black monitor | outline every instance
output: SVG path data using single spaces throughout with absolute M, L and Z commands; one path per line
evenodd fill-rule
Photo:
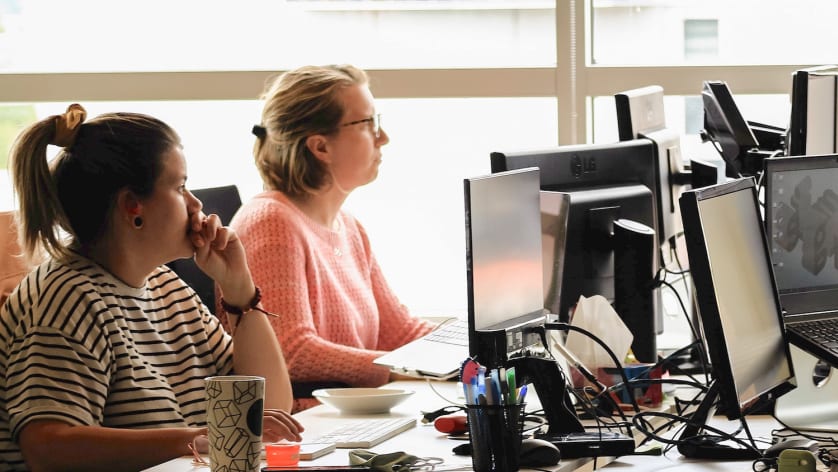
M 662 86 L 652 85 L 615 94 L 615 99 L 619 136 L 621 142 L 641 138 L 648 138 L 656 144 L 656 185 L 652 189 L 656 194 L 659 228 L 658 236 L 661 245 L 680 232 L 676 185 L 688 182 L 687 178 L 689 174 L 684 171 L 680 147 L 680 135 L 674 130 L 666 126 L 663 99 L 664 95 Z
M 833 154 L 838 152 L 838 113 L 838 92 L 835 88 L 838 84 L 838 65 L 824 65 L 795 71 L 792 78 L 791 113 L 788 134 L 788 156 Z
M 747 155 L 750 150 L 758 148 L 759 144 L 753 132 L 741 113 L 726 82 L 710 80 L 704 81 L 701 95 L 704 109 L 704 128 L 702 132 L 702 138 L 711 140 L 727 165 L 726 174 L 730 177 L 740 177 L 744 175 L 754 175 L 760 171 L 762 166 L 762 162 L 755 162 Z
M 609 144 L 560 146 L 549 150 L 517 152 L 494 152 L 490 155 L 492 172 L 500 172 L 529 167 L 540 167 L 540 186 L 542 193 L 557 192 L 569 195 L 564 261 L 558 314 L 560 320 L 567 321 L 580 296 L 602 295 L 616 305 L 615 278 L 615 253 L 614 222 L 621 219 L 634 221 L 656 232 L 657 226 L 654 193 L 656 178 L 655 144 L 646 138 Z M 649 309 L 646 313 L 619 313 L 624 320 L 634 319 L 642 323 L 651 320 L 653 327 L 651 333 L 634 332 L 637 341 L 654 357 L 654 334 L 660 332 L 662 322 L 660 292 L 648 288 L 649 298 L 635 306 L 643 305 Z M 649 260 L 650 273 L 642 275 L 645 287 L 651 287 L 654 274 L 659 268 L 658 251 L 650 251 Z M 643 261 L 636 266 L 644 266 Z
M 755 184 L 752 178 L 743 178 L 726 183 L 686 192 L 679 198 L 691 273 L 706 346 L 712 364 L 710 389 L 693 416 L 693 424 L 685 429 L 679 449 L 685 456 L 704 458 L 755 458 L 760 454 L 756 448 L 744 449 L 718 444 L 707 440 L 701 426 L 712 413 L 715 399 L 728 419 L 737 419 L 760 409 L 773 400 L 794 388 L 794 377 L 778 294 L 759 206 Z
M 464 179 L 468 319 L 470 355 L 487 367 L 499 367 L 526 349 L 541 345 L 541 340 L 533 331 L 533 327 L 543 327 L 546 320 L 544 305 L 542 274 L 542 242 L 539 185 L 539 169 L 530 168 Z

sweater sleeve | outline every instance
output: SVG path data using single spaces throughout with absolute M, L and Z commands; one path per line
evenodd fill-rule
M 280 316 L 270 320 L 283 350 L 292 382 L 321 381 L 338 381 L 354 386 L 378 386 L 387 382 L 390 373 L 386 368 L 374 365 L 371 361 L 382 355 L 382 351 L 353 347 L 324 339 L 318 332 L 317 323 L 330 323 L 330 319 L 315 318 L 314 309 L 320 314 L 329 310 L 315 304 L 328 304 L 330 294 L 337 288 L 320 286 L 317 272 L 312 261 L 316 255 L 300 226 L 300 221 L 279 203 L 268 199 L 255 199 L 246 211 L 238 213 L 233 224 L 247 250 L 248 263 L 255 282 L 262 290 L 262 302 L 265 309 Z

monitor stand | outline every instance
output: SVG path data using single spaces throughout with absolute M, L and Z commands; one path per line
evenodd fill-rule
M 819 359 L 795 346 L 789 345 L 792 363 L 798 386 L 777 399 L 775 405 L 775 415 L 778 419 L 791 428 L 802 431 L 815 432 L 838 437 L 838 372 L 835 368 L 819 366 Z M 818 386 L 815 382 L 816 378 L 823 381 Z
M 757 460 L 761 454 L 759 450 L 734 447 L 720 443 L 715 436 L 705 435 L 704 428 L 710 418 L 714 415 L 719 395 L 719 385 L 718 380 L 712 379 L 707 390 L 697 409 L 693 412 L 681 433 L 677 449 L 685 457 L 693 459 L 726 460 Z
M 532 383 L 535 389 L 545 413 L 548 428 L 547 432 L 535 435 L 536 437 L 553 443 L 559 450 L 563 459 L 586 457 L 631 455 L 635 450 L 635 440 L 623 434 L 607 431 L 596 431 L 586 432 L 573 407 L 566 382 L 567 377 L 563 375 L 556 360 L 548 357 L 527 356 L 511 359 L 506 363 L 507 367 L 515 367 L 516 376 L 524 380 L 518 384 Z

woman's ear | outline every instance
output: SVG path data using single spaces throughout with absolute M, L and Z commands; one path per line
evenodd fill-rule
M 143 208 L 142 203 L 135 193 L 127 189 L 122 189 L 117 194 L 116 204 L 117 216 L 119 218 L 125 218 L 131 223 L 135 217 L 142 216 Z
M 331 159 L 330 148 L 328 140 L 325 135 L 314 134 L 316 135 L 311 135 L 306 138 L 305 144 L 307 148 L 311 153 L 314 156 L 319 160 L 325 163 L 331 163 Z

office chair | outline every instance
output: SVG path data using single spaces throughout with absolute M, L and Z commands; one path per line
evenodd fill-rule
M 192 190 L 193 194 L 202 201 L 204 214 L 210 214 L 214 213 L 219 216 L 223 225 L 228 225 L 235 213 L 242 204 L 240 195 L 235 185 Z M 166 264 L 196 291 L 203 303 L 207 306 L 211 313 L 215 314 L 215 290 L 214 281 L 198 268 L 193 258 L 176 260 Z

